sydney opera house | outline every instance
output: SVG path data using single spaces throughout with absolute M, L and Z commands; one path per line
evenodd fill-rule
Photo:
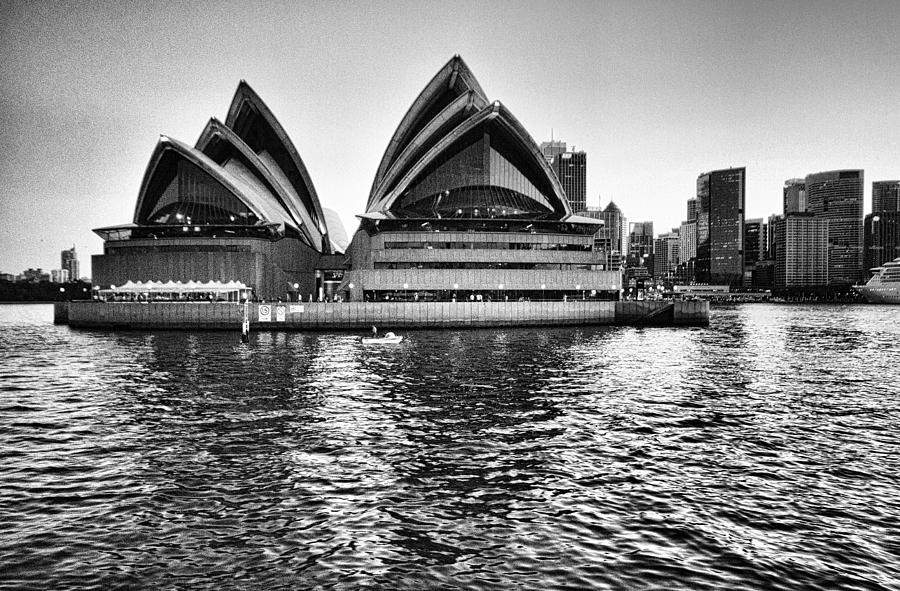
M 411 299 L 420 297 L 442 300 L 484 298 L 507 300 L 557 298 L 615 298 L 620 285 L 619 272 L 603 271 L 601 254 L 592 249 L 600 221 L 574 215 L 560 184 L 532 138 L 508 109 L 498 101 L 490 101 L 463 60 L 456 55 L 433 77 L 406 113 L 388 144 L 377 171 L 361 223 L 348 250 L 350 264 L 342 285 L 355 300 Z
M 419 300 L 615 299 L 622 283 L 618 271 L 604 271 L 602 255 L 592 249 L 600 221 L 574 215 L 560 184 L 536 144 L 515 117 L 499 101 L 490 101 L 462 59 L 456 55 L 437 73 L 413 103 L 390 139 L 377 171 L 359 227 L 350 243 L 335 213 L 323 209 L 300 155 L 270 110 L 244 81 L 239 85 L 224 123 L 212 118 L 193 147 L 167 137 L 161 138 L 148 164 L 131 224 L 94 230 L 104 239 L 104 254 L 93 257 L 94 283 L 102 289 L 132 281 L 237 281 L 252 287 L 257 298 L 328 299 L 338 296 L 354 301 Z
M 104 240 L 104 254 L 92 257 L 94 284 L 103 290 L 132 281 L 239 282 L 252 288 L 256 297 L 301 299 L 313 294 L 323 298 L 328 283 L 336 285 L 340 280 L 344 257 L 339 254 L 345 246 L 332 243 L 328 222 L 339 224 L 337 216 L 323 209 L 302 159 L 276 118 L 248 84 L 240 82 L 224 123 L 211 118 L 194 147 L 163 136 L 152 154 L 139 191 L 132 224 L 95 229 Z M 332 233 L 345 236 L 343 228 L 338 225 Z

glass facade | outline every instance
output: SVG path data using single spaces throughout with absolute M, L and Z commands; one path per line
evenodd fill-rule
M 866 216 L 864 222 L 866 279 L 871 275 L 870 270 L 900 257 L 900 211 L 880 211 Z
M 145 218 L 137 220 L 141 224 L 164 225 L 204 225 L 209 224 L 254 225 L 260 221 L 249 207 L 216 180 L 190 162 L 179 159 L 172 168 L 173 177 L 163 191 L 157 195 L 149 194 L 145 196 L 148 213 Z
M 877 181 L 872 183 L 872 212 L 876 213 L 885 211 L 890 212 L 896 212 L 900 211 L 900 181 L 895 180 L 889 181 Z
M 480 129 L 459 140 L 439 158 L 424 169 L 391 207 L 391 211 L 407 217 L 462 217 L 477 218 L 505 216 L 546 215 L 554 211 L 548 196 L 542 192 L 517 163 L 508 143 L 503 142 L 499 130 Z
M 830 282 L 854 284 L 861 279 L 863 263 L 863 170 L 842 170 L 812 174 L 806 177 L 806 184 L 808 211 L 823 220 L 828 220 L 829 238 L 828 274 Z
M 697 257 L 696 274 L 698 282 L 712 284 L 727 284 L 737 286 L 742 284 L 744 265 L 743 240 L 744 230 L 745 168 L 735 168 L 706 173 L 698 177 L 697 188 L 698 209 L 697 226 Z

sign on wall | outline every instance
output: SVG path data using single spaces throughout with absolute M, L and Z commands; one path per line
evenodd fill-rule
M 264 304 L 261 305 L 259 305 L 258 310 L 259 322 L 271 322 L 271 306 Z
M 304 305 L 291 304 L 289 307 L 289 311 L 291 314 L 298 313 L 303 313 L 304 309 Z
M 278 306 L 275 308 L 276 316 L 276 322 L 284 322 L 286 317 L 286 306 Z

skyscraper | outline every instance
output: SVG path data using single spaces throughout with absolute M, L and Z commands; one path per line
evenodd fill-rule
M 778 220 L 784 217 L 783 215 L 776 215 L 774 214 L 769 216 L 767 227 L 767 259 L 773 261 L 776 259 L 776 252 L 777 248 L 776 244 L 777 224 Z
M 790 179 L 785 181 L 783 191 L 783 214 L 791 213 L 806 212 L 808 207 L 807 203 L 806 186 L 804 179 Z
M 863 170 L 853 169 L 822 172 L 808 175 L 805 180 L 808 206 L 808 211 L 823 220 L 828 220 L 829 242 L 828 265 L 828 279 L 833 283 L 856 283 L 861 279 L 863 259 Z
M 61 251 L 61 269 L 68 271 L 68 277 L 70 281 L 77 281 L 80 277 L 79 270 L 79 263 L 74 244 L 71 249 Z
M 889 181 L 875 181 L 872 185 L 872 213 L 891 211 L 900 211 L 900 180 L 891 180 Z
M 695 221 L 697 218 L 698 200 L 695 198 L 691 198 L 687 200 L 687 221 Z
M 752 277 L 753 271 L 757 262 L 763 259 L 763 255 L 766 250 L 764 224 L 762 218 L 745 220 L 744 227 L 744 287 L 750 287 L 752 284 Z
M 808 213 L 791 213 L 776 219 L 776 246 L 775 285 L 776 289 L 804 288 L 823 286 L 827 284 L 829 279 L 828 252 L 829 220 L 816 217 Z
M 697 180 L 698 215 L 697 220 L 697 260 L 696 271 L 697 279 L 700 283 L 741 285 L 743 275 L 743 244 L 745 189 L 745 167 L 713 171 L 701 174 Z
M 653 240 L 653 223 L 652 221 L 637 223 L 631 223 L 628 241 L 627 256 L 627 267 L 638 267 L 645 266 L 649 269 L 652 269 Z
M 661 234 L 654 242 L 654 277 L 658 280 L 662 280 L 671 281 L 674 277 L 679 259 L 679 232 L 674 228 L 672 232 Z
M 561 184 L 571 207 L 574 212 L 579 212 L 586 209 L 586 152 L 564 152 L 554 156 L 551 165 Z
M 552 164 L 554 157 L 567 151 L 565 142 L 557 140 L 552 140 L 548 142 L 542 142 L 540 145 L 541 152 L 548 163 Z
M 624 261 L 627 245 L 626 220 L 621 210 L 614 202 L 610 201 L 606 208 L 597 216 L 605 222 L 603 226 L 595 236 L 595 250 L 605 253 L 606 261 L 605 265 L 607 270 L 618 269 Z
M 681 223 L 679 234 L 680 239 L 679 258 L 680 262 L 686 262 L 696 258 L 697 248 L 697 224 L 696 220 L 688 220 Z
M 868 278 L 870 270 L 900 257 L 900 211 L 878 211 L 866 216 L 864 223 L 864 249 L 865 277 Z

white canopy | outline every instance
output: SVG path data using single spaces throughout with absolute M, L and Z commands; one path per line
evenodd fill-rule
M 215 281 L 200 282 L 192 281 L 185 283 L 170 280 L 164 283 L 160 281 L 136 282 L 129 280 L 123 285 L 99 291 L 106 293 L 129 293 L 133 294 L 146 293 L 231 293 L 252 289 L 244 283 L 232 280 L 227 282 Z

